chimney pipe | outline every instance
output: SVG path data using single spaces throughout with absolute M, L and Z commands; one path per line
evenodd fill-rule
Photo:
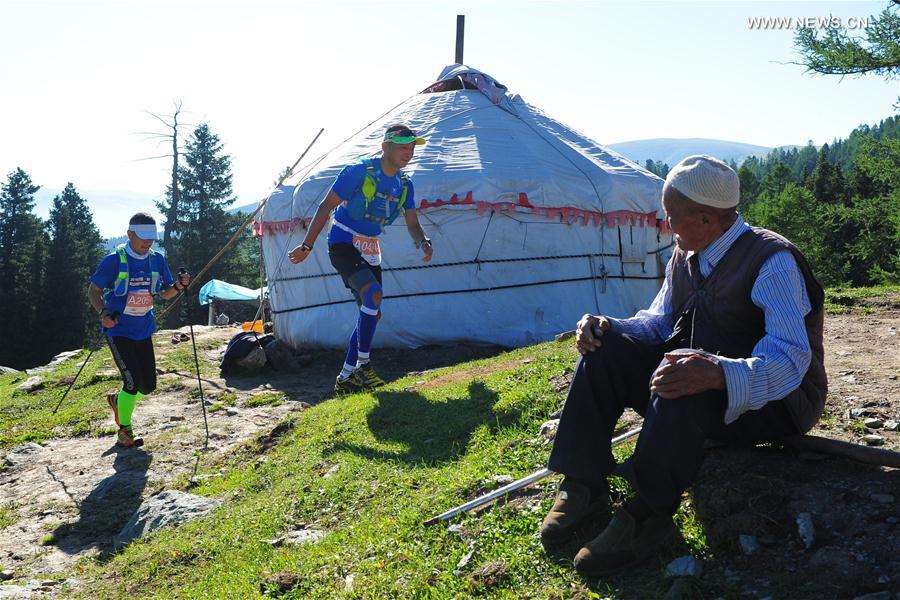
M 455 59 L 455 63 L 459 64 L 463 64 L 464 27 L 465 29 L 465 15 L 457 15 L 456 42 Z

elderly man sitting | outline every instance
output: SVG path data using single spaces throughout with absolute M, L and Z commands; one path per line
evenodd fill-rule
M 565 475 L 552 508 L 540 527 L 545 547 L 566 542 L 595 516 L 609 510 L 608 476 L 615 470 L 628 480 L 637 494 L 616 511 L 605 530 L 575 556 L 575 568 L 585 575 L 599 575 L 631 566 L 653 554 L 675 530 L 672 519 L 683 492 L 692 482 L 703 459 L 704 442 L 708 439 L 739 444 L 754 444 L 808 431 L 823 413 L 827 384 L 823 361 L 823 292 L 801 251 L 777 233 L 749 226 L 736 212 L 740 185 L 736 173 L 720 160 L 702 154 L 684 159 L 669 172 L 662 194 L 663 207 L 677 245 L 667 267 L 665 280 L 651 307 L 626 320 L 586 314 L 578 323 L 576 341 L 580 354 L 547 468 Z M 633 455 L 617 468 L 609 444 L 616 424 L 627 406 L 645 418 Z

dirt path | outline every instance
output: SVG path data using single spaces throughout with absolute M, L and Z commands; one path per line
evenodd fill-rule
M 25 463 L 0 473 L 0 506 L 11 502 L 19 509 L 20 521 L 0 531 L 0 564 L 28 577 L 47 576 L 68 569 L 80 558 L 108 551 L 113 540 L 143 499 L 166 488 L 177 478 L 198 468 L 202 470 L 241 443 L 271 429 L 285 415 L 306 406 L 303 395 L 295 392 L 279 406 L 243 407 L 252 396 L 272 391 L 262 379 L 224 380 L 218 377 L 204 378 L 203 387 L 208 404 L 227 389 L 235 394 L 234 406 L 208 412 L 210 436 L 209 448 L 204 451 L 205 436 L 199 397 L 191 392 L 197 388 L 196 375 L 180 372 L 159 375 L 160 389 L 185 387 L 155 393 L 139 404 L 134 417 L 137 431 L 147 442 L 142 448 L 122 449 L 115 447 L 115 436 L 53 439 Z M 223 344 L 236 332 L 232 329 L 195 327 L 198 343 L 221 339 Z M 156 345 L 160 353 L 175 347 L 168 342 L 171 332 L 160 332 Z M 322 398 L 321 390 L 313 389 L 308 400 L 314 403 Z M 53 544 L 44 544 L 50 535 L 59 540 Z

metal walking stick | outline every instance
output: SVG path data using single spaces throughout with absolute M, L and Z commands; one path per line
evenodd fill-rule
M 55 415 L 63 402 L 72 388 L 91 357 L 96 350 L 96 348 L 91 348 L 88 355 L 70 384 L 55 408 L 51 413 Z M 117 319 L 119 315 L 118 311 L 113 311 L 109 316 L 114 319 Z
M 205 429 L 205 438 L 204 449 L 208 448 L 209 434 L 207 415 L 205 404 L 205 400 L 202 387 L 202 382 L 200 372 L 198 356 L 192 323 L 188 319 L 195 363 L 200 397 Z M 184 266 L 178 270 L 179 280 L 182 275 L 188 274 L 188 271 Z M 189 291 L 186 287 L 182 293 L 186 295 Z
M 78 378 L 93 354 L 95 349 L 91 348 L 89 353 L 85 360 L 82 364 L 76 375 L 73 380 L 69 385 L 67 389 L 62 396 L 56 407 L 51 413 L 55 415 L 63 402 L 67 396 L 69 392 L 73 387 Z
M 500 488 L 443 513 L 424 522 L 426 526 L 435 524 L 441 521 L 445 521 L 462 512 L 474 509 L 511 492 L 525 487 L 555 473 L 551 470 L 544 468 Z M 610 443 L 614 446 L 639 434 L 642 428 L 636 428 L 612 439 Z

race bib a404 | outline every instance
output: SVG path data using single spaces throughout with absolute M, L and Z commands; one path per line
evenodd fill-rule
M 358 235 L 353 235 L 352 245 L 360 252 L 366 262 L 373 266 L 377 266 L 381 264 L 382 256 L 381 258 L 380 244 L 377 238 Z

